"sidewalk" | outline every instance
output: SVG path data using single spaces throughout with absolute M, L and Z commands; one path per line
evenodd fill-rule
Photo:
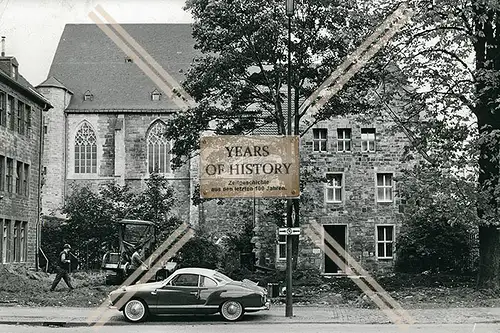
M 362 309 L 339 307 L 328 307 L 294 306 L 294 317 L 290 318 L 285 317 L 285 308 L 281 306 L 272 306 L 271 310 L 248 314 L 244 317 L 243 322 L 262 323 L 322 323 L 345 324 L 390 324 L 389 318 L 379 309 Z M 0 324 L 14 324 L 72 326 L 88 326 L 87 318 L 96 313 L 98 308 L 36 307 L 2 306 L 0 310 Z M 419 309 L 407 310 L 416 324 L 467 324 L 500 322 L 500 308 L 451 308 L 447 309 Z M 177 316 L 153 317 L 151 321 L 164 324 L 197 323 L 215 323 L 224 322 L 219 315 L 213 316 Z M 121 313 L 116 310 L 108 310 L 113 315 L 107 325 L 128 325 Z

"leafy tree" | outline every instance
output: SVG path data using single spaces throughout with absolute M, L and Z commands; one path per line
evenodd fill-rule
M 103 253 L 111 247 L 116 248 L 118 231 L 115 222 L 124 218 L 148 220 L 156 223 L 159 228 L 158 242 L 163 242 L 180 222 L 178 218 L 171 216 L 171 209 L 175 203 L 173 190 L 166 179 L 160 175 L 154 174 L 145 182 L 145 190 L 137 192 L 131 191 L 129 187 L 113 183 L 103 185 L 96 191 L 87 186 L 75 186 L 72 190 L 62 211 L 68 215 L 68 222 L 59 228 L 52 228 L 59 236 L 57 244 L 61 247 L 66 242 L 71 244 L 74 252 L 78 254 L 80 262 L 88 262 L 90 267 L 99 267 Z M 41 238 L 45 246 L 50 248 L 53 241 L 50 236 Z
M 287 19 L 284 8 L 284 2 L 280 0 L 233 1 L 213 0 L 188 0 L 185 8 L 191 11 L 195 21 L 193 35 L 196 41 L 196 46 L 203 54 L 188 72 L 185 87 L 187 91 L 197 102 L 198 106 L 176 116 L 167 130 L 166 137 L 175 140 L 173 151 L 176 157 L 172 161 L 179 166 L 186 156 L 191 156 L 199 147 L 199 136 L 204 131 L 212 131 L 216 134 L 247 134 L 262 127 L 270 128 L 278 134 L 286 134 L 287 40 Z M 355 1 L 303 0 L 297 3 L 296 15 L 292 21 L 293 33 L 291 47 L 293 67 L 292 86 L 292 106 L 298 109 L 300 101 L 308 97 L 364 38 L 378 21 L 368 9 L 357 5 Z M 363 71 L 338 95 L 334 96 L 318 116 L 318 120 L 366 109 L 368 103 L 363 97 L 369 88 L 377 85 L 372 71 Z
M 500 231 L 498 227 L 500 215 L 500 187 L 499 183 L 500 163 L 500 113 L 499 109 L 500 75 L 500 8 L 497 0 L 466 0 L 458 2 L 449 0 L 438 0 L 420 3 L 412 22 L 400 35 L 400 39 L 386 52 L 400 67 L 405 76 L 411 78 L 411 84 L 419 89 L 411 93 L 422 103 L 421 121 L 412 130 L 413 144 L 433 168 L 453 170 L 457 173 L 477 175 L 478 195 L 464 200 L 473 200 L 479 220 L 480 262 L 478 288 L 500 288 Z M 406 126 L 403 120 L 400 125 Z
M 90 187 L 74 187 L 70 195 L 67 199 L 63 210 L 68 216 L 68 220 L 63 237 L 71 244 L 73 248 L 72 252 L 83 254 L 89 258 L 89 262 L 91 266 L 96 267 L 100 264 L 103 250 L 116 242 L 117 229 L 113 222 L 123 209 L 115 200 L 122 192 L 121 188 L 114 186 L 103 187 L 100 192 L 94 192 Z
M 131 206 L 127 216 L 155 222 L 159 229 L 158 242 L 164 241 L 174 230 L 181 222 L 177 217 L 171 215 L 171 208 L 175 205 L 175 200 L 173 188 L 169 184 L 167 179 L 158 174 L 153 174 L 145 181 L 146 187 L 142 192 L 135 195 Z

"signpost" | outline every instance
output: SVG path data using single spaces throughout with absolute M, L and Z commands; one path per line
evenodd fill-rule
M 280 235 L 300 235 L 300 228 L 298 227 L 288 227 L 286 228 L 279 228 L 278 233 Z
M 300 196 L 299 177 L 299 136 L 207 136 L 200 139 L 200 198 L 261 197 L 271 197 L 296 198 Z

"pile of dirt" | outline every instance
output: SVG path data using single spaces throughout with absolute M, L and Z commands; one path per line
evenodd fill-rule
M 61 280 L 55 291 L 50 293 L 49 289 L 56 275 L 40 272 L 36 272 L 23 268 L 13 268 L 8 266 L 0 267 L 0 305 L 45 306 L 59 306 L 92 307 L 98 306 L 106 301 L 108 293 L 117 286 L 104 286 L 104 274 L 97 272 L 78 272 L 70 274 L 75 289 L 70 292 L 63 280 Z

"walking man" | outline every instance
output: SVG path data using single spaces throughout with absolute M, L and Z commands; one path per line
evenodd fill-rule
M 63 250 L 59 256 L 59 260 L 58 264 L 56 268 L 57 273 L 55 278 L 49 291 L 54 291 L 54 290 L 62 278 L 68 286 L 70 290 L 74 289 L 71 283 L 69 275 L 71 264 L 70 256 L 69 252 L 71 248 L 70 244 L 65 244 Z

